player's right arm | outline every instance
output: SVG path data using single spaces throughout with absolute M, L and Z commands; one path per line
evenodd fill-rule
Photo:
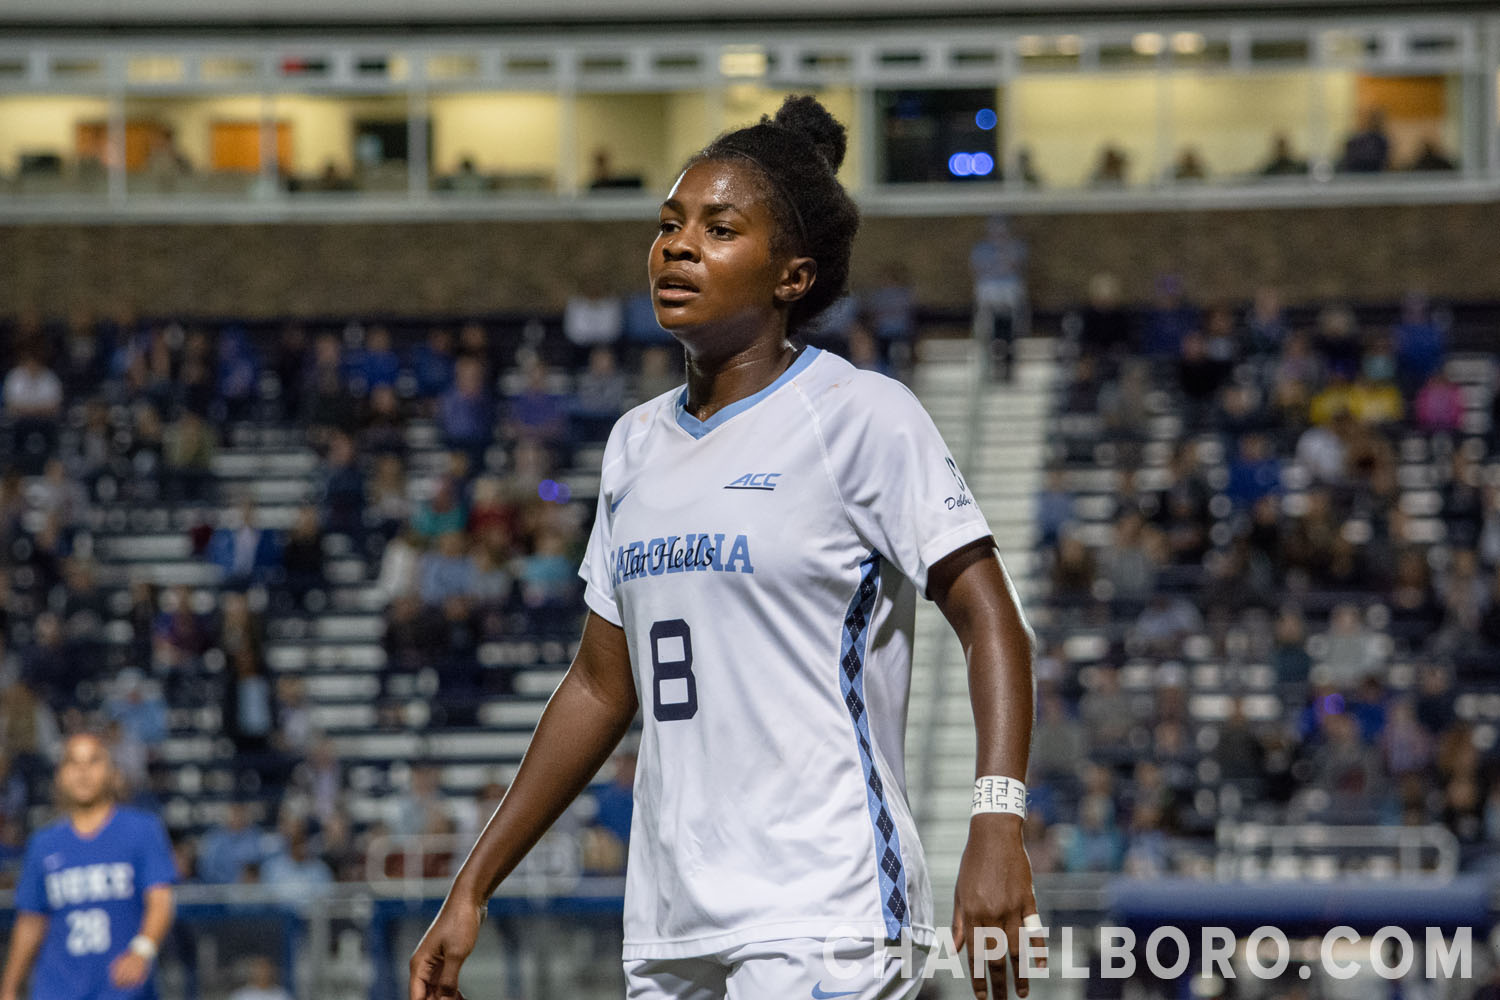
M 489 898 L 502 881 L 590 781 L 626 734 L 639 706 L 624 630 L 590 611 L 576 658 L 547 704 L 513 782 L 455 878 L 445 902 L 413 954 L 409 966 L 409 995 L 412 1000 L 459 997 L 457 982 L 460 967 L 474 947 L 480 919 Z
M 21 987 L 34 962 L 42 944 L 46 933 L 48 919 L 44 914 L 22 911 L 17 914 L 10 941 L 9 951 L 3 974 L 0 978 L 0 1000 L 19 1000 Z

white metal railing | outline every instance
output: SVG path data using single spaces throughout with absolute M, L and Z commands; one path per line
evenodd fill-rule
M 1272 875 L 1323 880 L 1351 876 L 1351 871 L 1340 862 L 1351 857 L 1358 861 L 1358 874 L 1379 877 L 1451 879 L 1459 870 L 1460 852 L 1457 836 L 1441 825 L 1407 826 L 1343 826 L 1314 823 L 1279 825 L 1224 822 L 1217 829 L 1216 877 L 1221 880 Z

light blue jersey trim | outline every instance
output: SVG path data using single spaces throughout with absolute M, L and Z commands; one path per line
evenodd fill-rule
M 879 586 L 880 554 L 873 551 L 860 565 L 860 583 L 851 600 L 841 632 L 840 655 L 840 688 L 853 725 L 864 778 L 877 862 L 877 879 L 887 937 L 894 940 L 900 937 L 902 928 L 910 925 L 906 881 L 899 837 L 894 820 L 885 804 L 885 790 L 873 757 L 863 682 L 868 636 Z
M 677 424 L 695 439 L 700 439 L 714 429 L 733 417 L 743 412 L 770 395 L 801 373 L 822 353 L 820 349 L 808 345 L 786 370 L 764 389 L 724 407 L 706 420 L 700 420 L 686 411 L 687 387 L 683 388 L 675 406 L 675 415 Z

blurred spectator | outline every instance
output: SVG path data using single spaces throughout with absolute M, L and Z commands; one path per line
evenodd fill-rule
M 409 786 L 386 799 L 386 825 L 393 836 L 400 837 L 451 833 L 454 827 L 450 810 L 441 790 L 441 772 L 435 764 L 422 762 L 413 766 L 410 771 Z
M 1379 762 L 1373 751 L 1362 741 L 1357 723 L 1351 715 L 1343 713 L 1329 713 L 1322 718 L 1323 740 L 1312 756 L 1312 787 L 1328 794 L 1333 814 L 1349 818 L 1367 814 L 1373 807 L 1381 776 Z
M 984 234 L 972 246 L 969 256 L 970 271 L 973 280 L 975 333 L 990 349 L 990 357 L 996 374 L 1007 379 L 1012 375 L 1015 338 L 1027 336 L 1030 326 L 1026 273 L 1029 251 L 1026 241 L 1012 231 L 1008 219 L 1002 215 L 993 215 L 986 221 Z M 898 371 L 904 367 L 900 358 L 892 356 Z
M 529 357 L 522 366 L 524 382 L 522 389 L 509 401 L 505 427 L 507 435 L 511 440 L 525 440 L 554 445 L 562 441 L 567 433 L 567 402 L 551 390 L 549 369 L 538 359 Z
M 325 862 L 312 851 L 311 837 L 304 822 L 296 822 L 286 836 L 284 848 L 266 859 L 261 867 L 261 881 L 275 889 L 279 898 L 289 904 L 301 908 L 310 902 L 326 896 L 334 880 L 333 872 Z
M 589 352 L 587 369 L 578 376 L 573 417 L 580 436 L 589 440 L 606 438 L 614 422 L 626 409 L 626 379 L 618 369 L 613 349 L 598 345 Z
M 1350 390 L 1349 405 L 1354 418 L 1369 426 L 1386 427 L 1399 423 L 1404 415 L 1404 400 L 1395 383 L 1396 363 L 1388 346 L 1381 343 L 1365 351 L 1359 376 Z
M 1443 150 L 1439 141 L 1435 138 L 1430 137 L 1423 140 L 1420 151 L 1407 167 L 1408 170 L 1419 172 L 1449 172 L 1457 170 L 1457 162 Z
M 411 515 L 412 508 L 408 495 L 407 477 L 401 458 L 394 454 L 383 454 L 376 457 L 367 492 L 367 505 L 364 519 L 367 525 L 372 525 L 381 542 L 387 542 L 398 533 Z
M 565 338 L 575 349 L 573 366 L 581 366 L 590 351 L 596 347 L 613 345 L 619 340 L 623 330 L 623 305 L 619 296 L 609 292 L 596 276 L 583 279 L 578 291 L 568 297 L 563 314 L 563 330 Z
M 1331 485 L 1343 482 L 1346 474 L 1347 451 L 1346 442 L 1352 434 L 1352 417 L 1347 409 L 1338 409 L 1326 424 L 1314 424 L 1308 427 L 1298 439 L 1295 452 L 1296 462 L 1304 468 L 1316 482 Z
M 10 423 L 11 453 L 20 464 L 21 471 L 28 475 L 38 475 L 48 455 L 53 454 L 56 448 L 58 423 L 62 414 L 63 392 L 61 381 L 44 363 L 43 344 L 39 342 L 22 343 L 17 352 L 18 364 L 6 374 L 0 393 L 3 398 L 6 417 Z
M 1089 183 L 1096 187 L 1122 186 L 1128 181 L 1129 161 L 1127 153 L 1114 143 L 1108 143 L 1100 149 L 1098 160 L 1091 174 Z
M 1328 683 L 1343 691 L 1351 690 L 1365 677 L 1383 666 L 1384 660 L 1379 637 L 1371 632 L 1362 621 L 1358 607 L 1350 602 L 1336 605 L 1330 616 L 1329 630 L 1321 637 L 1324 650 L 1319 665 Z
M 650 346 L 642 352 L 636 383 L 638 397 L 643 401 L 653 399 L 678 388 L 683 384 L 683 380 L 674 368 L 673 355 L 665 346 Z
M 324 529 L 329 533 L 346 535 L 358 542 L 363 538 L 366 494 L 364 477 L 353 440 L 346 433 L 334 432 L 328 438 L 328 447 L 320 490 L 321 506 Z
M 411 525 L 416 535 L 425 541 L 430 541 L 447 532 L 462 532 L 468 523 L 468 513 L 461 499 L 461 488 L 450 477 L 443 477 L 438 482 L 433 496 L 419 503 Z
M 1079 714 L 1093 747 L 1102 748 L 1124 745 L 1132 728 L 1136 725 L 1132 703 L 1128 695 L 1122 690 L 1117 668 L 1108 665 L 1098 667 L 1094 672 L 1094 680 L 1079 700 Z
M 1056 544 L 1062 529 L 1073 518 L 1074 494 L 1065 487 L 1063 468 L 1056 464 L 1048 467 L 1044 488 L 1037 496 L 1037 526 L 1039 533 L 1038 544 L 1049 547 Z
M 419 345 L 414 354 L 412 367 L 418 394 L 425 399 L 437 399 L 448 393 L 454 384 L 456 367 L 452 333 L 448 329 L 436 326 L 431 328 L 423 344 Z
M 1440 370 L 1431 374 L 1418 392 L 1413 405 L 1413 413 L 1417 428 L 1426 433 L 1453 433 L 1462 429 L 1465 411 L 1465 402 L 1461 389 L 1447 378 L 1445 373 Z
M 231 884 L 241 882 L 248 867 L 260 865 L 277 846 L 276 836 L 260 828 L 252 822 L 249 803 L 245 801 L 233 801 L 229 805 L 223 822 L 212 827 L 204 833 L 199 842 L 197 869 L 202 881 L 212 884 Z
M 213 483 L 213 463 L 217 450 L 216 434 L 211 426 L 200 416 L 191 410 L 185 410 L 179 419 L 167 427 L 164 433 L 164 483 L 168 498 L 175 500 L 202 500 L 210 497 Z
M 1198 149 L 1189 146 L 1180 150 L 1172 171 L 1172 178 L 1177 181 L 1201 181 L 1207 179 L 1208 170 Z
M 1124 841 L 1116 825 L 1114 804 L 1106 796 L 1094 794 L 1086 796 L 1079 804 L 1078 821 L 1063 843 L 1063 865 L 1068 872 L 1115 872 L 1122 868 L 1124 853 Z
M 1088 739 L 1082 724 L 1072 717 L 1062 696 L 1055 690 L 1044 689 L 1040 694 L 1037 722 L 1030 757 L 1028 782 L 1034 785 L 1067 777 L 1074 773 L 1082 760 L 1088 759 Z
M 1259 170 L 1263 176 L 1280 176 L 1303 175 L 1308 174 L 1308 164 L 1306 160 L 1295 156 L 1290 138 L 1284 133 L 1278 133 L 1274 136 L 1271 152 L 1266 162 Z
M 891 377 L 892 371 L 883 358 L 879 343 L 866 326 L 861 323 L 856 323 L 848 330 L 848 342 L 847 349 L 848 359 L 855 368 L 865 371 L 872 371 Z
M 1199 311 L 1188 302 L 1181 278 L 1172 274 L 1161 274 L 1155 281 L 1153 306 L 1146 314 L 1142 331 L 1144 352 L 1153 359 L 1173 359 L 1183 354 L 1183 340 L 1199 326 Z
M 314 343 L 312 361 L 303 378 L 299 411 L 312 430 L 312 437 L 315 444 L 321 443 L 331 429 L 351 431 L 357 410 L 356 400 L 347 387 L 342 344 L 336 334 L 326 333 L 317 337 Z
M 281 548 L 282 587 L 296 608 L 306 609 L 308 595 L 314 591 L 323 590 L 327 585 L 324 550 L 324 540 L 318 509 L 309 503 L 299 508 L 292 527 Z
M 1121 303 L 1121 289 L 1119 278 L 1104 271 L 1091 276 L 1088 286 L 1088 302 L 1078 314 L 1079 325 L 1078 332 L 1080 349 L 1085 357 L 1092 355 L 1106 357 L 1118 355 L 1132 342 L 1131 318 Z
M 1395 375 L 1408 398 L 1435 372 L 1441 368 L 1447 349 L 1445 328 L 1435 317 L 1427 296 L 1418 289 L 1407 293 L 1403 298 L 1401 316 L 1393 331 L 1396 369 Z
M 263 757 L 270 751 L 277 711 L 274 688 L 264 664 L 258 660 L 249 648 L 243 648 L 228 655 L 230 676 L 225 684 L 222 714 L 225 732 L 233 742 L 241 765 L 254 770 L 263 770 Z
M 864 298 L 864 311 L 868 319 L 868 326 L 881 346 L 883 358 L 893 370 L 907 371 L 912 363 L 911 351 L 917 335 L 916 304 L 907 267 L 899 262 L 892 262 L 882 268 L 878 284 Z
M 450 597 L 467 595 L 474 589 L 474 566 L 467 556 L 465 535 L 458 531 L 451 531 L 438 536 L 435 549 L 422 556 L 419 571 L 419 593 L 424 603 L 430 606 L 442 606 Z
M 307 798 L 311 813 L 323 826 L 331 825 L 344 809 L 345 773 L 332 741 L 325 736 L 320 736 L 312 742 L 303 761 L 295 768 L 292 778 L 292 786 Z
M 1363 348 L 1358 332 L 1356 317 L 1351 309 L 1343 305 L 1325 307 L 1320 311 L 1314 345 L 1322 360 L 1328 375 L 1351 381 L 1360 371 Z
M 250 414 L 250 408 L 256 399 L 259 373 L 258 362 L 247 331 L 241 326 L 228 326 L 220 332 L 218 350 L 217 392 L 227 418 L 232 421 L 245 420 Z
M 1306 648 L 1306 624 L 1301 612 L 1294 606 L 1288 605 L 1280 609 L 1274 629 L 1274 643 L 1272 655 L 1272 663 L 1279 681 L 1288 684 L 1300 684 L 1307 681 L 1312 665 L 1312 660 Z
M 208 559 L 223 571 L 223 586 L 232 589 L 242 589 L 264 581 L 269 571 L 280 566 L 280 556 L 274 534 L 258 527 L 256 507 L 252 501 L 246 500 L 227 516 L 224 524 L 214 532 L 209 545 Z
M 245 985 L 240 986 L 229 995 L 229 1000 L 293 1000 L 292 996 L 279 984 L 276 968 L 270 958 L 263 956 L 252 956 L 246 960 Z
M 1385 112 L 1379 108 L 1369 108 L 1364 112 L 1360 128 L 1347 138 L 1336 168 L 1342 173 L 1376 173 L 1386 171 L 1389 162 L 1390 144 L 1386 131 Z
M 382 456 L 389 454 L 404 458 L 407 450 L 406 431 L 407 423 L 401 412 L 399 400 L 395 388 L 389 385 L 378 385 L 373 387 L 363 406 L 358 437 L 360 451 L 367 455 Z
M 446 447 L 465 452 L 470 458 L 471 465 L 476 468 L 483 468 L 484 456 L 492 439 L 495 415 L 485 382 L 485 369 L 479 361 L 467 356 L 456 361 L 454 386 L 439 400 L 438 419 Z
M 112 690 L 103 707 L 105 716 L 119 723 L 131 737 L 147 748 L 158 747 L 169 735 L 167 705 L 158 688 L 147 680 L 139 669 L 129 668 L 120 672 L 111 686 Z
M 1264 434 L 1252 433 L 1241 436 L 1229 467 L 1229 479 L 1224 491 L 1237 508 L 1248 509 L 1261 498 L 1278 492 L 1281 488 L 1281 468 L 1270 439 Z
M 392 345 L 391 332 L 383 325 L 377 324 L 371 326 L 365 334 L 363 346 L 354 355 L 349 364 L 349 381 L 352 394 L 361 397 L 367 396 L 380 388 L 393 389 L 401 372 L 400 360 Z

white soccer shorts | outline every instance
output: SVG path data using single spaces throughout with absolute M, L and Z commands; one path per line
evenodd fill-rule
M 624 963 L 628 1000 L 830 1000 L 915 1000 L 925 981 L 921 975 L 930 950 L 914 946 L 911 951 L 914 967 L 904 969 L 894 950 L 888 955 L 881 941 L 838 939 L 828 962 L 823 939 L 799 938 L 745 944 L 703 957 L 629 960 Z

